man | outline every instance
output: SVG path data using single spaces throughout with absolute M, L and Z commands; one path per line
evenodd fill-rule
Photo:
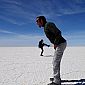
M 65 39 L 62 37 L 61 32 L 56 26 L 55 24 L 51 22 L 47 22 L 45 17 L 43 16 L 39 16 L 36 18 L 36 22 L 39 27 L 44 27 L 44 31 L 47 37 L 54 46 L 55 51 L 53 61 L 53 69 L 54 79 L 55 85 L 61 85 L 60 71 L 60 64 L 64 50 L 65 50 L 67 44 Z
M 42 51 L 41 52 L 40 56 L 43 56 L 43 50 L 44 52 L 43 47 L 45 46 L 49 46 L 47 47 L 51 46 L 46 44 L 42 41 L 44 40 L 42 38 L 39 42 L 39 43 L 38 47 L 41 48 Z

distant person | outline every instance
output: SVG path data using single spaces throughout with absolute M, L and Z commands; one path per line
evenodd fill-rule
M 65 49 L 67 45 L 66 40 L 62 37 L 61 32 L 56 26 L 55 24 L 51 22 L 47 22 L 45 17 L 43 16 L 39 16 L 36 18 L 36 22 L 37 24 L 40 28 L 43 27 L 44 29 L 45 34 L 50 41 L 54 46 L 55 51 L 53 59 L 53 69 L 54 79 L 55 85 L 61 85 L 60 71 L 60 63 Z
M 51 46 L 46 44 L 42 41 L 44 40 L 42 38 L 39 42 L 39 43 L 38 47 L 41 48 L 42 51 L 41 52 L 40 56 L 43 56 L 43 51 L 44 53 L 43 47 L 45 46 L 49 46 L 47 47 Z

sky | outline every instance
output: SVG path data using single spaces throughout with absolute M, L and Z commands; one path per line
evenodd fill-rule
M 41 15 L 45 16 L 48 22 L 52 22 L 56 24 L 56 25 L 62 32 L 63 37 L 67 40 L 68 46 L 85 46 L 85 0 L 0 0 L 0 46 L 37 46 L 40 39 L 43 39 L 45 43 L 51 44 L 47 38 L 46 37 L 44 33 L 43 29 L 39 28 L 36 24 L 36 17 L 40 15 Z

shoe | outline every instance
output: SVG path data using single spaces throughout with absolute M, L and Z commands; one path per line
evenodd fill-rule
M 39 55 L 42 56 L 44 55 Z
M 53 82 L 46 85 L 60 85 Z

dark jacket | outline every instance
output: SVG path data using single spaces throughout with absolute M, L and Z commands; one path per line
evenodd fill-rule
M 54 23 L 48 22 L 47 22 L 44 27 L 44 31 L 47 37 L 50 41 L 52 43 L 58 45 L 65 42 L 67 41 L 62 37 L 61 32 L 55 25 Z
M 44 44 L 42 40 L 38 42 L 40 43 L 39 44 L 38 47 L 41 48 L 45 45 Z

